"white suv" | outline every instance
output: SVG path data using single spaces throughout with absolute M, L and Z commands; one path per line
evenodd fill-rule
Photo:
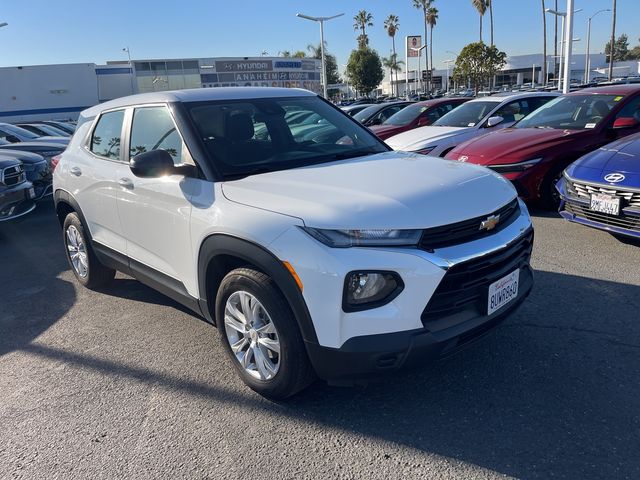
M 266 397 L 281 398 L 294 394 L 318 377 L 333 382 L 354 382 L 450 353 L 495 326 L 522 303 L 534 284 L 529 262 L 534 234 L 528 212 L 509 182 L 483 167 L 393 151 L 354 120 L 318 96 L 304 90 L 260 88 L 221 88 L 144 94 L 103 103 L 82 112 L 75 135 L 54 171 L 54 197 L 69 260 L 78 281 L 91 289 L 104 285 L 114 277 L 115 269 L 127 273 L 189 307 L 217 327 L 228 355 L 245 383 Z M 311 141 L 287 122 L 295 111 L 313 112 L 323 119 L 323 135 Z

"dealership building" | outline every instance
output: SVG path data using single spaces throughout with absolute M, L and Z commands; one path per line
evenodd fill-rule
M 213 58 L 162 59 L 122 61 L 111 61 L 104 65 L 89 63 L 6 67 L 0 68 L 0 122 L 27 121 L 31 119 L 75 119 L 82 110 L 96 104 L 130 94 L 190 88 L 205 88 L 255 86 L 302 88 L 321 93 L 321 63 L 318 59 L 271 57 L 219 57 Z

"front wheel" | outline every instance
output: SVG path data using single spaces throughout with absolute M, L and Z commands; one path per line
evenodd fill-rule
M 263 273 L 247 268 L 232 270 L 222 281 L 217 294 L 216 303 L 216 317 L 222 343 L 242 381 L 259 394 L 272 399 L 280 399 L 288 397 L 298 392 L 310 384 L 315 377 L 307 355 L 299 328 L 291 309 L 271 278 Z
M 562 177 L 564 168 L 560 169 L 556 169 L 549 172 L 545 177 L 541 184 L 540 191 L 540 204 L 545 210 L 557 211 L 560 206 L 561 198 L 556 186 L 558 182 Z
M 84 286 L 91 289 L 97 288 L 103 286 L 112 281 L 115 275 L 115 270 L 102 265 L 96 257 L 90 245 L 84 228 L 80 219 L 76 213 L 71 213 L 66 216 L 63 224 L 64 240 L 66 250 L 67 258 L 77 280 Z

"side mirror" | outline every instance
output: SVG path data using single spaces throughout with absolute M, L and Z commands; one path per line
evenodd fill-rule
M 640 122 L 633 117 L 620 117 L 615 120 L 612 129 L 623 129 L 634 128 L 640 126 Z
M 173 159 L 167 151 L 163 150 L 154 150 L 139 154 L 129 160 L 130 168 L 135 176 L 143 178 L 150 178 L 159 177 L 176 173 Z
M 494 117 L 490 117 L 487 121 L 487 128 L 490 128 L 495 126 L 503 122 L 504 118 L 500 116 L 492 116 Z

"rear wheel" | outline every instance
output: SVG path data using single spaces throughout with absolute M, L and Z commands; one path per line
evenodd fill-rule
M 271 278 L 263 273 L 247 268 L 232 270 L 221 282 L 216 299 L 216 317 L 221 340 L 236 370 L 245 384 L 263 396 L 274 399 L 286 398 L 300 391 L 313 381 L 314 376 L 296 320 L 291 309 Z
M 89 244 L 88 239 L 83 226 L 77 214 L 73 212 L 68 214 L 65 218 L 63 226 L 65 247 L 68 261 L 78 281 L 84 286 L 91 289 L 97 288 L 103 286 L 112 281 L 115 275 L 115 270 L 106 267 L 99 262 Z

